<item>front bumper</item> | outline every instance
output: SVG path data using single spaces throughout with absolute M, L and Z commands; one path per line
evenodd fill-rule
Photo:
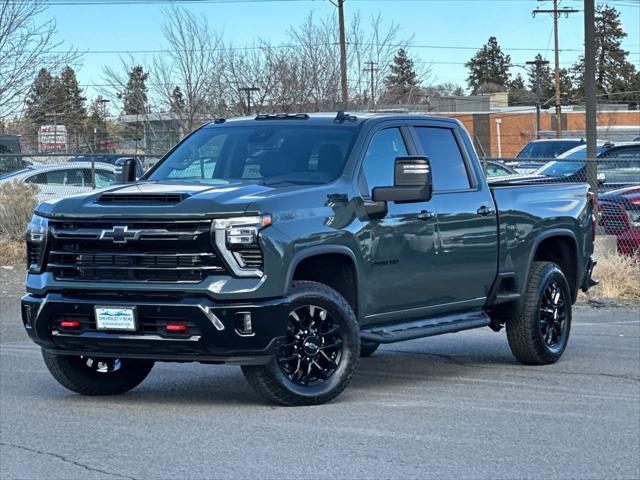
M 114 358 L 137 358 L 161 361 L 195 361 L 209 363 L 226 363 L 244 365 L 254 365 L 267 363 L 275 353 L 285 334 L 289 302 L 286 297 L 255 302 L 216 302 L 204 296 L 167 296 L 151 298 L 135 294 L 106 296 L 87 292 L 49 293 L 43 296 L 27 295 L 22 298 L 22 318 L 25 329 L 32 340 L 46 350 L 61 354 Z M 134 306 L 136 310 L 138 327 L 136 332 L 110 332 L 96 330 L 94 308 L 96 306 Z M 251 313 L 253 335 L 244 335 L 238 332 L 238 319 L 246 313 Z M 165 332 L 166 323 L 186 323 L 189 330 L 180 334 Z M 59 327 L 62 318 L 78 320 L 81 326 L 71 330 Z

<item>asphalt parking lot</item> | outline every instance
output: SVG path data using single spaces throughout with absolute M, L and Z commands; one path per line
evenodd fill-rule
M 505 334 L 485 329 L 382 347 L 371 359 L 363 359 L 350 387 L 333 403 L 319 407 L 287 408 L 264 405 L 247 385 L 238 367 L 168 364 L 158 364 L 143 384 L 125 396 L 94 398 L 77 396 L 60 387 L 47 372 L 37 348 L 27 340 L 19 321 L 20 272 L 0 270 L 0 479 L 187 478 L 481 478 L 640 478 L 640 309 L 632 307 L 600 309 L 576 307 L 571 341 L 563 359 L 556 366 L 526 367 L 517 364 L 509 352 Z

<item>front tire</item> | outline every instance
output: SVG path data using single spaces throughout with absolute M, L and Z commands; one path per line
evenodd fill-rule
M 506 326 L 508 342 L 511 350 L 516 359 L 526 365 L 543 365 L 555 363 L 560 359 L 567 345 L 569 337 L 572 317 L 571 302 L 572 297 L 569 285 L 563 273 L 555 263 L 547 262 L 534 262 L 531 268 L 522 310 L 517 318 L 507 321 Z
M 353 311 L 345 299 L 337 292 L 324 284 L 308 281 L 295 281 L 290 296 L 291 302 L 286 338 L 275 357 L 266 365 L 254 366 L 243 366 L 242 370 L 248 382 L 262 396 L 270 402 L 288 406 L 315 405 L 328 402 L 340 394 L 348 385 L 356 368 L 360 353 L 359 326 Z
M 46 365 L 53 377 L 64 387 L 79 394 L 90 396 L 116 395 L 125 393 L 140 384 L 147 376 L 154 365 L 153 361 L 130 359 L 95 358 L 83 356 L 60 355 L 43 350 L 42 354 Z

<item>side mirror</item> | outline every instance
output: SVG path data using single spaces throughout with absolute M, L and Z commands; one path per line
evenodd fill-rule
M 603 184 L 606 182 L 606 174 L 602 172 L 598 173 L 597 174 L 597 180 L 598 184 L 602 185 Z
M 115 173 L 115 183 L 119 184 L 132 183 L 136 181 L 136 159 L 129 157 L 119 158 L 115 163 L 116 170 Z
M 432 194 L 432 175 L 430 162 L 427 157 L 416 157 L 399 157 L 395 159 L 394 182 L 394 187 L 374 187 L 372 194 L 372 200 L 375 202 L 382 202 L 409 203 L 430 201 Z

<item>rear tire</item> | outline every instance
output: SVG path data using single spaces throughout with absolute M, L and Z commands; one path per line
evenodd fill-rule
M 555 363 L 560 359 L 567 345 L 569 337 L 572 317 L 571 302 L 572 297 L 569 285 L 563 273 L 555 263 L 547 262 L 534 262 L 531 267 L 523 306 L 519 316 L 506 322 L 507 337 L 511 351 L 517 360 L 524 364 L 531 365 L 543 365 Z
M 90 396 L 115 395 L 122 394 L 132 389 L 141 383 L 147 376 L 154 365 L 153 361 L 130 359 L 117 359 L 95 358 L 80 356 L 60 355 L 43 350 L 42 353 L 46 366 L 55 379 L 64 387 L 79 394 Z
M 341 393 L 348 385 L 356 368 L 360 353 L 359 325 L 353 312 L 347 301 L 337 292 L 324 284 L 308 281 L 295 281 L 290 294 L 291 303 L 286 338 L 278 352 L 268 364 L 257 366 L 243 366 L 242 370 L 249 384 L 267 401 L 287 406 L 315 405 L 329 402 Z
M 360 353 L 360 357 L 363 358 L 369 357 L 373 355 L 377 350 L 379 348 L 380 344 L 376 342 L 361 341 Z

